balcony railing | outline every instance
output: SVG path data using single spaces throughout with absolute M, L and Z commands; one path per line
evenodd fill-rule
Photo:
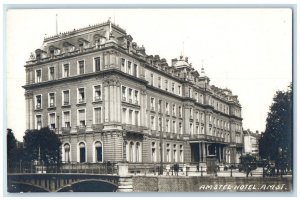
M 123 127 L 124 130 L 136 132 L 142 132 L 145 128 L 146 127 L 134 125 L 128 124 L 124 124 Z
M 39 103 L 37 106 L 36 104 L 36 109 L 41 109 L 41 105 Z
M 103 124 L 92 124 L 92 128 L 94 131 L 98 131 L 98 132 L 103 130 L 104 126 Z
M 64 101 L 64 106 L 66 106 L 70 104 L 70 102 L 68 101 Z
M 62 130 L 62 134 L 70 134 L 71 128 L 72 127 L 62 127 L 61 130 Z
M 86 126 L 77 126 L 76 128 L 78 133 L 82 133 L 86 132 Z

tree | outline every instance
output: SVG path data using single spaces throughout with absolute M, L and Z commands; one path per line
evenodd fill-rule
M 259 142 L 260 157 L 267 158 L 271 160 L 279 161 L 283 159 L 288 163 L 289 167 L 292 167 L 293 161 L 293 134 L 292 130 L 293 122 L 293 112 L 292 110 L 293 102 L 292 85 L 290 85 L 287 91 L 277 91 L 273 99 L 273 102 L 270 108 L 266 122 L 266 128 Z
M 12 163 L 10 162 L 14 161 L 14 154 L 16 150 L 17 146 L 17 141 L 12 131 L 12 129 L 8 128 L 7 131 L 7 157 L 8 163 Z
M 41 130 L 28 130 L 25 132 L 24 141 L 26 160 L 29 161 L 41 161 L 46 165 L 56 164 L 60 164 L 61 160 L 61 152 L 60 145 L 61 147 L 61 142 L 57 135 L 56 135 L 54 131 L 51 130 L 47 127 L 43 128 L 39 129 Z

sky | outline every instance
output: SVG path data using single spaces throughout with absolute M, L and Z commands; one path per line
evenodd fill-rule
M 265 129 L 266 118 L 276 90 L 286 90 L 292 79 L 292 11 L 288 9 L 245 9 L 113 9 L 99 10 L 95 9 L 86 10 L 82 9 L 72 10 L 55 9 L 33 10 L 11 10 L 7 11 L 6 36 L 6 67 L 7 75 L 6 79 L 7 93 L 7 127 L 12 129 L 18 140 L 22 140 L 25 129 L 25 91 L 22 87 L 25 83 L 25 62 L 29 59 L 30 53 L 41 47 L 45 36 L 56 35 L 56 13 L 58 17 L 58 33 L 84 27 L 106 21 L 110 19 L 128 32 L 139 46 L 144 45 L 147 55 L 158 55 L 162 58 L 166 58 L 170 66 L 171 59 L 178 57 L 182 54 L 188 57 L 194 68 L 199 71 L 203 65 L 206 75 L 211 79 L 210 84 L 222 88 L 229 88 L 238 97 L 242 107 L 243 128 L 261 132 Z

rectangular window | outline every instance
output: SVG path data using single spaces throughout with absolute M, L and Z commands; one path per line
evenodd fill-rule
M 190 133 L 192 136 L 193 132 L 193 123 L 190 123 Z
M 131 74 L 131 69 L 132 71 L 131 66 L 131 62 L 129 60 L 127 63 L 127 73 L 130 74 Z
M 36 70 L 36 83 L 38 83 L 42 81 L 42 75 L 41 70 Z
M 42 127 L 42 116 L 40 115 L 36 115 L 36 129 L 41 129 Z
M 139 111 L 135 111 L 135 125 L 139 126 Z
M 138 73 L 138 69 L 137 64 L 134 64 L 133 75 L 134 76 L 136 76 L 137 78 Z
M 167 118 L 166 123 L 166 132 L 170 132 L 169 128 L 170 130 L 169 121 L 169 120 Z
M 173 82 L 172 85 L 172 90 L 171 88 L 172 92 L 173 94 L 175 89 L 175 84 Z
M 165 90 L 168 91 L 168 80 L 165 80 Z
M 179 114 L 180 119 L 182 116 L 182 107 L 180 105 L 178 110 Z
M 125 101 L 126 101 L 126 87 L 122 86 L 122 100 Z
M 86 125 L 85 115 L 85 111 L 83 108 L 82 110 L 78 110 L 79 125 L 81 127 L 85 127 Z
M 101 122 L 101 107 L 97 108 L 94 108 L 94 123 L 96 124 L 100 124 Z
M 151 76 L 150 85 L 153 86 L 154 78 L 153 74 L 151 72 Z
M 155 130 L 155 117 L 153 116 L 151 116 L 150 120 L 151 118 L 151 129 L 154 130 Z
M 135 104 L 138 104 L 139 103 L 138 98 L 138 91 L 135 90 L 135 93 L 134 98 Z
M 169 114 L 169 103 L 167 101 L 165 106 L 166 114 Z
M 125 70 L 125 59 L 123 57 L 121 60 L 121 69 L 123 72 L 127 72 Z
M 132 124 L 132 120 L 133 110 L 129 110 L 129 124 Z
M 64 113 L 63 111 L 63 127 L 68 128 L 72 127 L 71 126 L 70 121 L 70 112 L 69 111 L 65 111 Z
M 95 71 L 95 72 L 99 72 L 100 70 L 100 57 L 96 57 L 95 59 L 94 57 L 94 64 L 95 66 L 94 65 Z
M 67 91 L 63 91 L 63 105 L 70 105 L 70 97 L 69 90 L 65 90 Z
M 158 103 L 158 111 L 161 112 L 162 112 L 162 100 L 159 100 Z
M 183 133 L 182 130 L 183 132 L 182 124 L 183 123 L 179 122 L 179 130 L 180 134 L 184 134 Z
M 55 107 L 55 93 L 49 93 L 49 105 L 50 109 L 51 107 Z
M 127 119 L 127 114 L 126 116 L 127 110 L 128 109 L 124 108 L 122 110 L 122 123 L 126 123 Z
M 132 103 L 132 90 L 133 89 L 129 88 L 128 93 L 129 99 L 129 103 Z
M 78 71 L 80 75 L 83 74 L 84 74 L 84 69 L 85 71 L 84 66 L 84 60 L 80 60 L 82 61 L 78 61 L 78 66 L 79 70 Z
M 36 98 L 36 109 L 41 109 L 42 107 L 42 96 L 41 95 L 37 95 Z
M 49 80 L 54 80 L 54 67 L 50 67 L 49 70 Z
M 94 96 L 94 101 L 98 101 L 101 100 L 102 93 L 101 92 L 101 85 L 96 85 L 98 86 L 94 86 L 94 94 L 95 98 Z
M 181 86 L 178 86 L 178 95 L 181 95 Z
M 161 77 L 158 77 L 158 88 L 161 88 Z
M 64 64 L 63 67 L 63 77 L 68 77 L 71 75 L 69 74 L 70 72 L 69 64 Z
M 173 121 L 173 133 L 176 133 L 176 121 Z
M 155 100 L 152 96 L 151 98 L 150 105 L 151 103 L 150 107 L 151 105 L 151 110 L 154 110 L 155 108 Z
M 55 129 L 56 127 L 55 123 L 56 123 L 55 117 L 55 113 L 51 113 L 50 115 L 49 113 L 49 125 L 50 129 Z
M 157 130 L 161 131 L 162 129 L 162 120 L 163 119 L 159 118 L 159 124 L 158 125 L 159 129 Z
M 175 116 L 176 116 L 176 106 L 177 105 L 173 104 L 172 109 L 172 115 Z
M 84 103 L 85 101 L 85 92 L 84 88 L 79 88 L 78 91 L 78 103 Z

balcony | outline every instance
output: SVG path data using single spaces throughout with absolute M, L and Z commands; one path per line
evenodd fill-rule
M 64 101 L 63 106 L 69 106 L 70 104 L 70 102 L 68 101 Z
M 76 129 L 77 129 L 77 133 L 85 133 L 86 131 L 86 126 L 77 126 Z
M 70 134 L 71 128 L 72 127 L 63 127 L 61 128 L 62 134 Z
M 226 140 L 222 137 L 214 136 L 202 134 L 195 134 L 190 136 L 190 140 L 205 140 L 215 142 L 223 142 Z
M 142 126 L 138 126 L 129 124 L 123 124 L 122 126 L 124 130 L 131 132 L 144 132 L 142 131 L 146 128 Z
M 92 129 L 97 132 L 99 132 L 103 130 L 104 126 L 103 124 L 92 124 Z

